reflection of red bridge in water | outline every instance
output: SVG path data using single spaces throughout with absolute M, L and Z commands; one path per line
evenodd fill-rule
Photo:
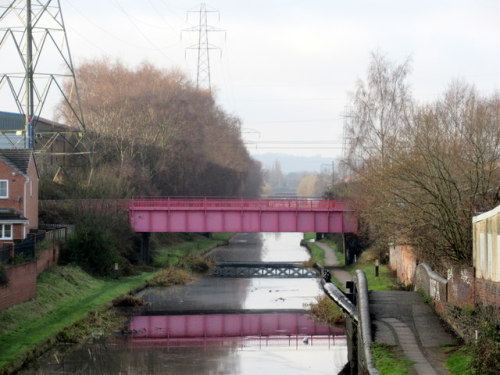
M 171 197 L 157 198 L 150 197 L 131 199 L 128 206 L 130 223 L 134 231 L 146 233 L 155 232 L 308 232 L 331 233 L 357 233 L 357 219 L 353 209 L 349 207 L 349 202 L 319 199 L 262 198 L 258 199 L 236 198 L 187 198 Z
M 129 325 L 132 339 L 148 341 L 158 339 L 198 339 L 231 337 L 266 336 L 306 336 L 329 335 L 342 335 L 344 330 L 337 328 L 332 328 L 327 325 L 313 321 L 310 315 L 305 313 L 247 313 L 243 314 L 221 314 L 187 315 L 145 316 L 134 316 Z

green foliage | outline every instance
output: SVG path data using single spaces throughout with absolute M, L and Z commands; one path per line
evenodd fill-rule
M 315 303 L 311 303 L 306 305 L 309 309 L 309 313 L 312 315 L 313 319 L 319 322 L 327 324 L 331 326 L 337 326 L 345 321 L 344 320 L 343 313 L 339 306 L 326 296 L 317 297 L 317 298 Z
M 472 368 L 473 355 L 470 348 L 465 346 L 455 351 L 449 356 L 445 362 L 446 366 L 452 375 L 477 375 Z
M 379 269 L 379 276 L 375 276 L 375 266 L 373 262 L 365 263 L 358 263 L 348 267 L 347 269 L 354 273 L 356 269 L 360 269 L 365 272 L 368 284 L 368 288 L 371 290 L 390 290 L 399 289 L 398 282 L 397 278 L 387 265 L 380 264 Z
M 316 233 L 314 232 L 307 232 L 303 234 L 303 239 L 307 241 L 311 240 L 315 240 L 316 238 Z
M 74 235 L 69 238 L 67 242 L 63 245 L 61 253 L 61 260 L 62 264 L 74 263 L 79 265 L 87 271 L 100 276 L 110 276 L 114 271 L 114 264 L 120 262 L 120 256 L 115 244 L 107 231 L 100 227 L 78 226 Z
M 5 267 L 4 266 L 4 265 L 0 263 L 0 286 L 4 286 L 8 285 L 9 282 Z
M 375 366 L 380 373 L 380 375 L 406 375 L 410 374 L 410 367 L 414 362 L 401 358 L 395 354 L 394 349 L 384 344 L 372 343 L 371 346 L 371 350 L 372 356 Z
M 320 265 L 324 266 L 325 264 L 325 251 L 313 242 L 306 242 L 305 245 L 309 250 L 311 258 L 314 262 Z
M 219 239 L 220 237 L 214 235 L 212 238 L 209 238 L 199 235 L 193 233 L 189 234 L 183 234 L 177 233 L 178 239 L 169 245 L 156 249 L 153 253 L 153 263 L 155 266 L 176 265 L 178 264 L 181 258 L 193 254 L 202 254 L 216 247 L 227 243 L 227 239 Z M 187 238 L 190 240 L 183 242 L 178 242 L 181 240 Z M 228 237 L 227 235 L 221 237 Z
M 473 362 L 472 360 L 473 367 L 478 375 L 493 375 L 500 374 L 500 325 L 488 322 L 484 322 L 481 328 L 478 342 L 475 344 L 473 352 Z

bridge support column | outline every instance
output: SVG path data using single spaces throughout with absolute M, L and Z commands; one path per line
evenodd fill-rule
M 151 233 L 147 232 L 143 232 L 142 234 L 141 232 L 140 249 L 140 255 L 141 259 L 145 264 L 149 264 L 150 262 L 150 237 Z

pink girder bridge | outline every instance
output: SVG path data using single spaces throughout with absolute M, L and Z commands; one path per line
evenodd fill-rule
M 356 214 L 346 201 L 297 198 L 258 198 L 254 199 L 242 198 L 189 198 L 169 197 L 151 198 L 133 198 L 128 204 L 130 223 L 134 231 L 146 233 L 157 232 L 308 232 L 331 233 L 357 233 L 358 228 Z

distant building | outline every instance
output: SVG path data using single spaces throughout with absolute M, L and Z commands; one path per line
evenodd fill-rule
M 24 149 L 0 149 L 0 244 L 21 240 L 25 239 L 30 231 L 38 229 L 38 170 L 34 159 L 32 150 Z
M 59 154 L 75 152 L 73 144 L 75 131 L 72 127 L 39 117 L 35 117 L 33 121 L 33 129 L 26 130 L 25 124 L 26 120 L 24 114 L 5 112 L 0 111 L 0 149 L 22 149 L 31 148 L 38 152 L 45 152 L 55 154 Z M 28 141 L 30 136 L 32 137 L 32 142 Z

